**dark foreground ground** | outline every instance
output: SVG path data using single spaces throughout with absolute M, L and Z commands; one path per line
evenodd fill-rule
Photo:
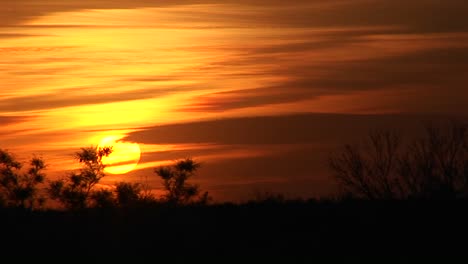
M 301 259 L 375 258 L 375 263 L 402 263 L 412 256 L 410 263 L 422 263 L 423 259 L 440 260 L 435 263 L 468 263 L 468 207 L 467 201 L 435 202 L 342 202 L 338 203 L 309 201 L 303 202 L 270 203 L 266 202 L 240 205 L 227 204 L 198 207 L 173 208 L 161 205 L 136 208 L 99 210 L 95 209 L 79 212 L 42 211 L 28 212 L 4 209 L 0 211 L 1 245 L 0 249 L 2 256 L 64 256 L 73 257 L 97 255 L 113 258 L 121 256 L 146 257 L 153 259 L 185 259 L 187 264 L 196 257 L 219 258 L 221 263 L 243 256 L 247 259 L 251 256 L 264 257 L 259 263 L 265 263 L 268 258 L 286 259 L 286 263 L 293 263 Z

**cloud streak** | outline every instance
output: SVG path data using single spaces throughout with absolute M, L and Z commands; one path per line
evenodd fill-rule
M 8 112 L 17 111 L 48 110 L 58 108 L 87 105 L 113 103 L 113 102 L 126 101 L 161 97 L 167 94 L 172 93 L 178 90 L 179 92 L 184 89 L 178 88 L 147 88 L 120 92 L 108 93 L 109 92 L 104 93 L 100 96 L 93 93 L 93 88 L 87 88 L 77 87 L 75 88 L 68 88 L 63 91 L 54 91 L 54 93 L 12 97 L 0 99 L 0 111 L 4 111 Z
M 27 116 L 1 116 L 0 114 L 0 125 L 2 125 L 4 126 L 18 123 L 30 121 L 30 120 L 35 117 Z
M 217 111 L 258 106 L 268 104 L 274 104 L 310 100 L 326 95 L 344 95 L 359 91 L 393 89 L 401 90 L 403 95 L 407 89 L 419 89 L 421 94 L 430 94 L 435 93 L 439 90 L 446 92 L 447 96 L 456 101 L 460 94 L 465 94 L 465 86 L 468 80 L 464 72 L 468 71 L 468 46 L 462 44 L 457 47 L 450 47 L 458 39 L 467 39 L 468 35 L 463 35 L 458 37 L 454 36 L 440 47 L 429 48 L 425 47 L 409 52 L 394 55 L 386 54 L 368 58 L 353 58 L 348 60 L 337 57 L 333 60 L 318 62 L 312 60 L 299 62 L 295 60 L 280 62 L 280 67 L 271 69 L 270 76 L 284 76 L 283 80 L 276 81 L 268 86 L 212 93 L 201 96 L 195 99 L 193 104 L 184 107 L 180 111 Z M 283 48 L 276 46 L 253 51 L 251 56 L 243 56 L 239 62 L 231 61 L 231 66 L 238 67 L 280 60 L 286 54 L 297 53 L 296 48 L 306 57 L 308 52 L 307 45 L 287 45 Z M 417 97 L 406 103 L 402 102 L 399 106 L 400 111 L 414 111 L 411 104 L 424 102 L 430 105 L 438 102 L 439 98 Z M 440 112 L 453 112 L 454 109 L 441 107 Z M 431 109 L 418 109 L 423 112 Z M 416 37 L 415 41 L 422 41 Z M 389 45 L 393 43 L 382 43 Z

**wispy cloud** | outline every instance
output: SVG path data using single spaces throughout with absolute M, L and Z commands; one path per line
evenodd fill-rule
M 464 72 L 468 71 L 468 47 L 463 40 L 468 40 L 468 34 L 455 34 L 457 35 L 439 36 L 428 38 L 422 35 L 400 35 L 395 39 L 389 36 L 383 40 L 366 35 L 347 42 L 340 42 L 340 46 L 337 50 L 330 46 L 324 46 L 317 52 L 313 51 L 316 47 L 302 43 L 296 44 L 277 45 L 255 49 L 222 67 L 242 68 L 251 65 L 259 65 L 275 62 L 278 67 L 265 67 L 268 71 L 260 74 L 284 78 L 249 89 L 236 89 L 228 91 L 209 93 L 199 96 L 190 104 L 181 108 L 181 111 L 219 111 L 263 105 L 311 100 L 326 95 L 345 95 L 368 90 L 382 90 L 387 89 L 400 90 L 403 94 L 409 89 L 419 89 L 421 95 L 399 105 L 399 111 L 413 111 L 412 104 L 424 102 L 430 105 L 437 104 L 438 97 L 427 97 L 428 94 L 444 91 L 448 97 L 457 101 L 460 94 L 465 94 L 464 86 L 468 83 L 468 80 Z M 340 56 L 340 53 L 347 50 L 357 50 L 348 57 Z M 463 111 L 458 109 L 440 107 L 439 112 Z M 299 56 L 309 58 L 302 61 Z M 432 109 L 418 109 L 423 112 Z M 243 74 L 239 69 L 239 75 Z
M 161 97 L 167 94 L 183 90 L 179 88 L 144 88 L 126 91 L 114 92 L 105 92 L 99 95 L 98 93 L 94 92 L 95 87 L 69 87 L 61 91 L 56 89 L 53 93 L 42 93 L 35 95 L 21 96 L 17 96 L 0 99 L 0 111 L 12 112 L 17 111 L 21 112 L 35 110 L 47 110 L 66 107 L 96 104 L 104 104 L 112 102 L 127 101 Z
M 322 142 L 335 143 L 338 138 L 344 141 L 356 139 L 373 127 L 379 127 L 384 128 L 396 123 L 400 124 L 402 129 L 414 123 L 418 116 L 410 115 L 352 115 L 330 114 L 301 114 L 297 115 L 289 115 L 254 117 L 235 118 L 163 125 L 143 128 L 128 135 L 125 140 L 150 144 L 177 144 L 210 143 L 218 145 L 241 144 L 246 145 L 279 144 L 305 144 Z M 347 133 L 352 125 L 354 133 Z M 422 121 L 425 116 L 419 116 Z
M 29 121 L 35 117 L 27 116 L 1 116 L 0 114 L 0 125 L 6 126 L 7 125 Z

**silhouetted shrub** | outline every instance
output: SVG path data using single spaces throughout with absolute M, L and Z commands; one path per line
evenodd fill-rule
M 16 160 L 9 152 L 0 149 L 0 201 L 3 206 L 25 208 L 32 209 L 36 206 L 40 206 L 44 203 L 44 198 L 38 195 L 38 185 L 44 182 L 45 176 L 42 172 L 46 167 L 44 162 L 41 158 L 33 157 L 29 164 L 30 166 L 26 173 L 21 172 L 22 164 Z

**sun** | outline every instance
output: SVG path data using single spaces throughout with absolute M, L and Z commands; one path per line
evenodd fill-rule
M 127 173 L 131 171 L 136 167 L 139 162 L 141 156 L 141 152 L 138 143 L 131 142 L 121 141 L 121 137 L 115 136 L 106 136 L 99 143 L 98 147 L 112 146 L 113 152 L 107 157 L 103 157 L 102 162 L 106 165 L 105 172 L 113 174 L 123 174 Z

